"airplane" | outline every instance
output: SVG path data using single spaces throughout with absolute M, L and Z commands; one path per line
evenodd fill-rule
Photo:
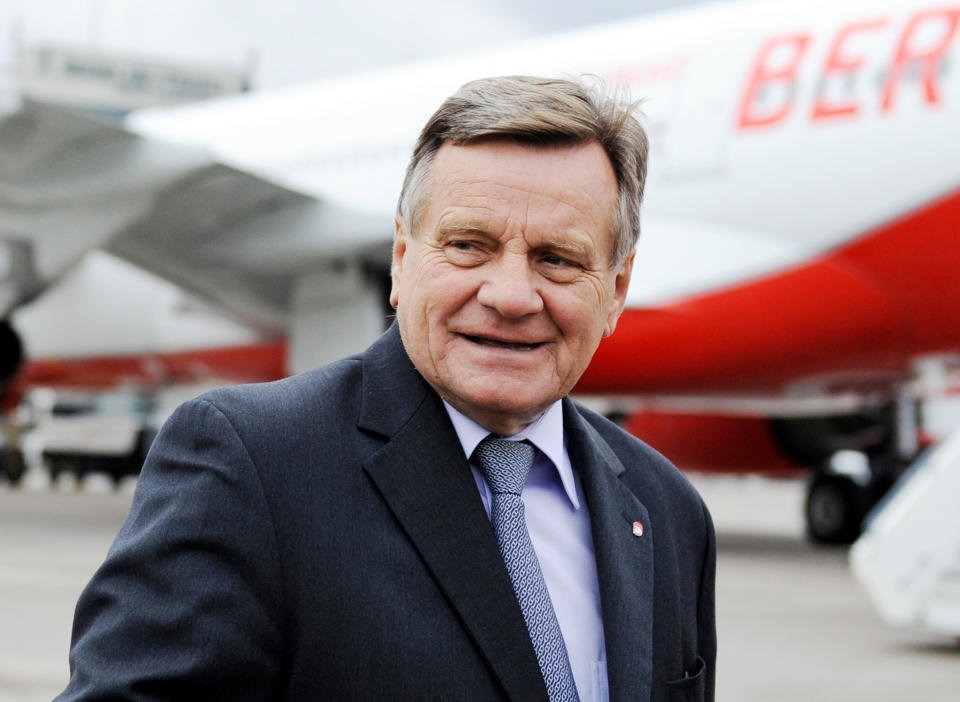
M 295 372 L 362 349 L 390 321 L 385 302 L 396 195 L 418 129 L 443 98 L 471 78 L 501 74 L 595 75 L 635 97 L 653 142 L 641 237 L 626 308 L 615 335 L 603 342 L 576 391 L 686 468 L 728 471 L 812 471 L 806 506 L 808 532 L 819 542 L 851 542 L 862 518 L 916 452 L 925 377 L 954 372 L 960 348 L 960 4 L 915 0 L 785 1 L 711 3 L 452 58 L 179 107 L 136 111 L 118 129 L 30 101 L 0 124 L 0 221 L 11 267 L 2 291 L 8 312 L 32 299 L 94 246 L 161 276 L 265 335 L 284 336 L 288 371 Z

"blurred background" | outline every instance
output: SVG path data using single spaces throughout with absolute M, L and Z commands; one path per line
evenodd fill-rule
M 156 431 L 177 404 L 218 384 L 273 380 L 361 350 L 392 321 L 386 298 L 395 201 L 416 132 L 441 101 L 467 79 L 510 73 L 593 76 L 633 100 L 651 138 L 650 170 L 633 282 L 617 333 L 603 343 L 575 394 L 671 458 L 698 486 L 715 516 L 720 540 L 718 610 L 721 640 L 719 700 L 954 699 L 960 676 L 960 150 L 960 4 L 912 0 L 631 2 L 405 2 L 183 2 L 7 0 L 0 8 L 0 353 L 3 417 L 0 445 L 0 701 L 50 699 L 65 683 L 72 607 L 126 515 L 140 467 Z

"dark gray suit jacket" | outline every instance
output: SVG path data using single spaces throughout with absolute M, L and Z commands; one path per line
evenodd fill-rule
M 78 602 L 70 660 L 72 678 L 61 700 L 505 700 L 546 702 L 546 692 L 510 581 L 461 447 L 440 400 L 408 361 L 395 326 L 365 353 L 281 382 L 219 390 L 180 407 L 162 430 L 146 462 L 130 514 L 108 556 Z M 714 624 L 714 535 L 708 514 L 698 495 L 664 458 L 608 421 L 564 399 L 564 421 L 572 463 L 580 473 L 590 512 L 602 601 L 612 701 L 712 700 L 716 643 Z M 631 534 L 634 520 L 645 526 L 642 538 Z

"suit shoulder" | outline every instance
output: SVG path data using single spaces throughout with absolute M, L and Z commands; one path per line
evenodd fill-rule
M 298 417 L 320 419 L 328 415 L 340 417 L 350 413 L 351 398 L 358 397 L 361 377 L 361 361 L 354 356 L 312 370 L 272 382 L 246 384 L 227 386 L 207 392 L 195 398 L 192 402 L 211 404 L 233 422 L 284 423 L 295 421 Z
M 674 465 L 669 459 L 648 444 L 605 417 L 577 403 L 576 407 L 585 421 L 593 427 L 607 443 L 622 462 L 632 481 L 644 483 L 655 483 L 669 494 L 699 504 L 702 499 L 684 475 Z
M 622 460 L 626 457 L 633 456 L 644 459 L 656 464 L 658 468 L 676 470 L 668 459 L 642 440 L 626 431 L 621 426 L 579 403 L 576 403 L 576 409 L 587 423 L 591 425 L 610 446 Z

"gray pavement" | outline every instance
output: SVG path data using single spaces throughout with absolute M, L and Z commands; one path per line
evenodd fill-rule
M 719 650 L 717 699 L 721 702 L 821 702 L 844 701 L 897 702 L 945 702 L 960 699 L 960 649 L 948 638 L 887 627 L 879 620 L 850 574 L 846 549 L 816 548 L 804 542 L 802 515 L 804 484 L 748 477 L 694 480 L 714 514 L 718 530 L 718 610 Z
M 792 702 L 866 700 L 873 702 L 947 702 L 960 696 L 960 650 L 949 639 L 888 628 L 879 622 L 850 576 L 845 551 L 811 548 L 802 540 L 802 484 L 792 481 L 768 481 L 755 478 L 696 478 L 696 482 L 711 508 L 717 524 L 720 548 L 718 571 L 718 620 L 720 647 L 717 697 L 720 702 Z M 85 487 L 65 486 L 16 492 L 0 485 L 0 702 L 48 701 L 65 685 L 71 618 L 77 596 L 103 557 L 130 504 L 130 489 L 110 494 L 96 480 Z

